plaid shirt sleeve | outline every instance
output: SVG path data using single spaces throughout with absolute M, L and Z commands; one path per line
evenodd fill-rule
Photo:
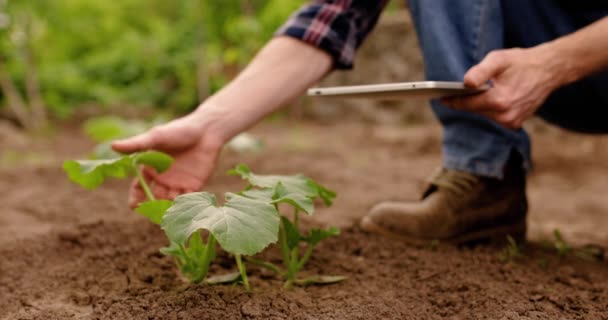
M 367 35 L 373 28 L 388 0 L 316 0 L 297 11 L 290 18 L 275 34 L 289 36 L 313 45 L 329 53 L 334 59 L 334 66 L 338 69 L 352 69 L 356 49 L 360 46 Z

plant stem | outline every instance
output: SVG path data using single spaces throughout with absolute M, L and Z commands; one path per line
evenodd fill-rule
M 279 231 L 279 242 L 281 251 L 283 258 L 283 263 L 286 268 L 289 268 L 290 260 L 289 252 L 289 248 L 287 242 L 287 238 L 285 228 L 283 221 L 283 218 L 281 218 L 281 223 L 282 221 Z M 278 205 L 274 203 L 274 206 L 278 213 Z
M 239 254 L 235 255 L 237 266 L 241 275 L 242 281 L 243 279 L 243 284 L 246 290 L 246 291 L 250 291 L 250 288 L 247 276 L 246 269 L 245 265 L 243 264 L 241 255 Z
M 299 212 L 297 208 L 295 209 L 294 210 L 294 225 L 295 229 L 299 231 Z
M 200 271 L 195 279 L 193 279 L 193 282 L 198 283 L 204 280 L 207 276 L 210 264 L 212 259 L 215 254 L 215 247 L 216 241 L 214 236 L 210 233 L 208 237 L 208 241 L 204 248 L 204 253 L 200 265 Z
M 291 281 L 295 280 L 296 275 L 298 271 L 298 270 L 299 250 L 297 244 L 296 247 L 292 248 L 291 251 L 290 259 L 289 272 L 289 280 Z M 295 208 L 294 211 L 294 227 L 299 233 L 299 212 L 297 208 Z
M 283 262 L 286 268 L 288 268 L 290 259 L 289 252 L 289 248 L 287 243 L 286 232 L 284 226 L 285 225 L 281 225 L 279 232 L 279 239 L 280 247 L 283 258 Z
M 284 273 L 279 267 L 272 263 L 264 261 L 249 257 L 246 257 L 245 260 L 252 263 L 260 266 L 276 273 L 280 275 Z
M 298 271 L 303 267 L 310 257 L 313 251 L 314 247 L 313 245 L 309 245 L 306 251 L 299 262 L 298 263 L 296 269 Z
M 142 188 L 148 199 L 148 200 L 152 201 L 156 200 L 156 199 L 151 191 L 142 174 L 141 169 L 142 168 L 136 167 L 136 172 L 137 178 Z
M 287 280 L 284 286 L 287 289 L 291 287 L 296 278 L 298 262 L 298 248 L 296 247 L 291 250 L 290 255 L 289 264 L 287 268 Z

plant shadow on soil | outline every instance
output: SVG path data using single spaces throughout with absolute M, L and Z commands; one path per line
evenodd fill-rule
M 252 167 L 261 167 L 269 173 L 288 173 L 303 172 L 339 191 L 339 197 L 349 197 L 332 208 L 321 212 L 319 220 L 305 220 L 306 227 L 332 221 L 344 228 L 341 235 L 321 243 L 305 269 L 310 274 L 346 275 L 350 278 L 343 283 L 282 290 L 280 279 L 260 268 L 249 265 L 253 293 L 247 293 L 239 286 L 188 285 L 179 277 L 171 259 L 160 254 L 157 249 L 167 244 L 164 235 L 158 228 L 123 208 L 127 182 L 115 182 L 94 192 L 86 192 L 69 183 L 57 166 L 23 168 L 20 172 L 0 169 L 0 190 L 5 196 L 5 209 L 0 221 L 0 255 L 0 319 L 562 319 L 603 319 L 608 312 L 608 269 L 605 262 L 586 261 L 573 256 L 561 258 L 553 251 L 531 241 L 523 251 L 524 256 L 509 262 L 500 261 L 499 253 L 502 248 L 490 245 L 459 247 L 444 245 L 412 246 L 361 231 L 351 223 L 372 203 L 383 197 L 395 197 L 404 192 L 414 194 L 415 184 L 392 191 L 399 181 L 408 178 L 419 181 L 421 177 L 396 175 L 392 166 L 394 154 L 381 153 L 391 142 L 370 141 L 357 145 L 366 152 L 345 160 L 342 141 L 321 150 L 306 150 L 321 163 L 308 167 L 301 154 L 274 149 L 248 159 Z M 423 174 L 435 164 L 430 156 L 414 158 L 430 144 L 438 146 L 438 135 L 432 131 L 421 135 L 424 141 L 401 148 L 397 156 L 413 156 L 410 164 Z M 218 175 L 209 187 L 216 192 L 235 190 L 243 185 L 239 180 Z M 233 260 L 221 253 L 210 274 L 223 274 L 234 270 Z M 366 166 L 375 167 L 376 178 L 358 184 L 357 168 L 368 174 Z M 224 156 L 221 170 L 243 161 L 242 157 L 228 154 Z M 354 131 L 352 145 L 370 130 L 338 127 L 334 130 Z M 278 264 L 281 254 L 274 248 L 263 253 L 262 257 Z M 66 149 L 65 153 L 82 154 L 82 150 Z M 318 127 L 303 128 L 313 136 Z M 332 220 L 326 215 L 341 215 L 342 220 Z M 331 139 L 316 135 L 319 140 L 330 144 Z M 374 187 L 381 188 L 382 192 L 369 192 Z M 341 172 L 338 166 L 351 168 Z M 336 161 L 333 167 L 327 161 Z

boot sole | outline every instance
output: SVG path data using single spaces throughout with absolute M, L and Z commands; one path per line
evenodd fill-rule
M 383 235 L 391 238 L 398 239 L 406 243 L 414 245 L 427 245 L 434 240 L 438 240 L 442 243 L 446 243 L 450 244 L 459 245 L 487 240 L 506 241 L 506 236 L 510 236 L 518 242 L 524 242 L 526 237 L 526 221 L 524 220 L 513 224 L 495 227 L 477 231 L 471 232 L 448 238 L 440 239 L 427 239 L 414 237 L 396 233 L 380 226 L 373 222 L 370 217 L 365 216 L 361 221 L 360 225 L 363 230 L 369 232 Z

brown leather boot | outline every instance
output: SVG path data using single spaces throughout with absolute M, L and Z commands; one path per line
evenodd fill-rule
M 485 239 L 504 239 L 507 234 L 519 240 L 525 240 L 526 226 L 527 202 L 525 191 L 525 174 L 522 169 L 514 169 L 511 165 L 511 169 L 507 169 L 503 180 L 477 176 L 466 172 L 446 169 L 440 169 L 431 178 L 421 200 L 417 202 L 383 202 L 374 206 L 360 223 L 364 230 L 402 239 L 413 244 L 426 244 L 434 240 L 457 244 L 467 243 Z

